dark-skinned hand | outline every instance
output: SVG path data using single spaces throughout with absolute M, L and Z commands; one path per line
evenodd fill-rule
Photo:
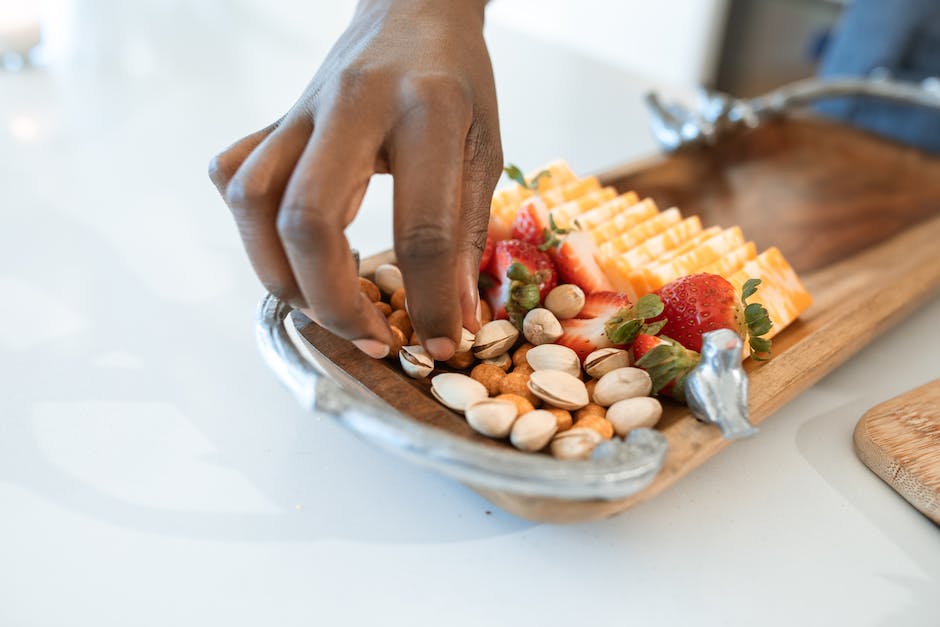
M 359 290 L 355 265 L 344 231 L 356 215 L 372 174 L 391 173 L 394 179 L 394 247 L 404 279 L 410 316 L 421 341 L 435 358 L 445 360 L 453 354 L 461 327 L 478 330 L 477 270 L 486 236 L 490 199 L 503 164 L 491 63 L 482 33 L 485 0 L 361 0 L 351 24 L 333 47 L 302 96 L 282 119 L 232 145 L 212 160 L 210 176 L 232 212 L 254 270 L 267 289 L 373 357 L 386 356 L 391 336 L 385 319 Z

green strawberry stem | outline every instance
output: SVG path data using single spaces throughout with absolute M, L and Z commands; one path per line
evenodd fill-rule
M 580 224 L 575 220 L 573 228 L 562 228 L 557 225 L 551 212 L 549 212 L 548 217 L 550 227 L 543 230 L 543 243 L 537 247 L 543 252 L 553 248 L 557 248 L 562 243 L 562 236 L 566 235 L 576 230 L 580 230 Z
M 539 180 L 543 177 L 550 177 L 552 173 L 548 170 L 543 170 L 533 177 L 530 181 L 526 181 L 524 174 L 519 167 L 513 164 L 508 164 L 504 169 L 504 171 L 510 179 L 527 189 L 537 192 Z
M 507 270 L 506 276 L 510 281 L 508 299 L 506 305 L 506 311 L 511 322 L 517 327 L 521 329 L 526 313 L 540 305 L 540 286 L 548 277 L 545 271 L 532 272 L 522 263 L 514 261 Z
M 676 400 L 682 403 L 686 402 L 684 389 L 687 376 L 697 365 L 700 359 L 699 353 L 687 349 L 677 342 L 665 336 L 659 336 L 665 342 L 655 347 L 641 357 L 635 365 L 647 371 L 650 376 L 655 394 L 666 393 Z
M 639 299 L 633 306 L 622 309 L 605 323 L 605 331 L 609 340 L 614 344 L 623 345 L 631 344 L 640 333 L 655 335 L 661 331 L 667 321 L 663 320 L 648 324 L 646 320 L 660 315 L 664 309 L 664 305 L 660 297 L 655 294 L 647 294 Z
M 763 361 L 769 358 L 772 347 L 771 340 L 761 337 L 770 331 L 773 325 L 766 308 L 760 303 L 756 302 L 748 304 L 747 299 L 754 295 L 761 283 L 761 279 L 747 279 L 742 288 L 741 302 L 744 307 L 744 315 L 750 349 L 755 360 Z

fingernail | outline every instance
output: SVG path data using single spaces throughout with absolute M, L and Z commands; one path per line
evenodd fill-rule
M 378 359 L 386 357 L 389 353 L 390 349 L 389 345 L 383 343 L 372 339 L 358 339 L 351 342 L 360 350 L 371 357 Z
M 454 355 L 456 346 L 451 339 L 444 337 L 431 338 L 425 342 L 425 347 L 430 354 L 437 360 L 442 361 L 449 359 Z
M 482 325 L 482 308 L 480 303 L 479 298 L 475 298 L 476 301 L 475 314 L 477 322 Z

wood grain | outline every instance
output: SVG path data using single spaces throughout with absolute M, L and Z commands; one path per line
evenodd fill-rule
M 940 378 L 920 387 L 900 395 L 869 410 L 859 421 L 854 433 L 855 448 L 860 459 L 874 472 L 921 512 L 936 523 L 940 524 Z
M 854 354 L 877 335 L 904 318 L 940 290 L 940 256 L 933 251 L 940 238 L 940 160 L 852 129 L 816 120 L 799 119 L 781 121 L 736 135 L 714 148 L 651 160 L 602 175 L 603 181 L 653 197 L 662 208 L 676 203 L 686 214 L 699 214 L 705 226 L 738 224 L 761 248 L 777 244 L 800 273 L 815 300 L 813 307 L 774 340 L 774 358 L 764 364 L 748 360 L 745 365 L 751 379 L 750 416 L 757 424 Z M 545 522 L 573 522 L 611 516 L 654 496 L 728 445 L 716 427 L 698 422 L 683 406 L 669 406 L 657 427 L 665 434 L 670 448 L 663 470 L 645 491 L 620 501 L 577 501 L 526 497 L 474 488 L 497 505 L 522 517 Z M 415 419 L 492 446 L 509 445 L 479 437 L 468 428 L 462 417 L 440 406 L 426 395 L 426 384 L 412 382 L 386 363 L 367 359 L 346 342 L 311 324 L 301 331 L 317 349 L 385 401 Z M 387 253 L 364 261 L 361 270 L 364 275 L 392 257 Z

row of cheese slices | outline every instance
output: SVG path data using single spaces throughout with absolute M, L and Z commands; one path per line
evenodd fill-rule
M 763 281 L 754 299 L 766 307 L 774 324 L 768 338 L 780 332 L 810 306 L 811 298 L 791 266 L 777 248 L 770 248 L 759 254 L 754 243 L 746 240 L 740 228 L 704 227 L 697 216 L 684 217 L 676 207 L 660 211 L 652 199 L 641 199 L 634 191 L 618 194 L 614 188 L 601 186 L 596 177 L 578 178 L 564 161 L 555 161 L 543 169 L 549 174 L 538 179 L 538 202 L 544 204 L 558 229 L 573 229 L 568 241 L 589 256 L 605 280 L 604 287 L 626 293 L 634 300 L 681 276 L 701 272 L 717 274 L 729 280 L 739 291 L 747 279 L 756 278 Z M 535 192 L 519 184 L 496 191 L 491 206 L 490 233 L 496 239 L 510 238 L 513 220 L 523 203 L 532 202 Z

